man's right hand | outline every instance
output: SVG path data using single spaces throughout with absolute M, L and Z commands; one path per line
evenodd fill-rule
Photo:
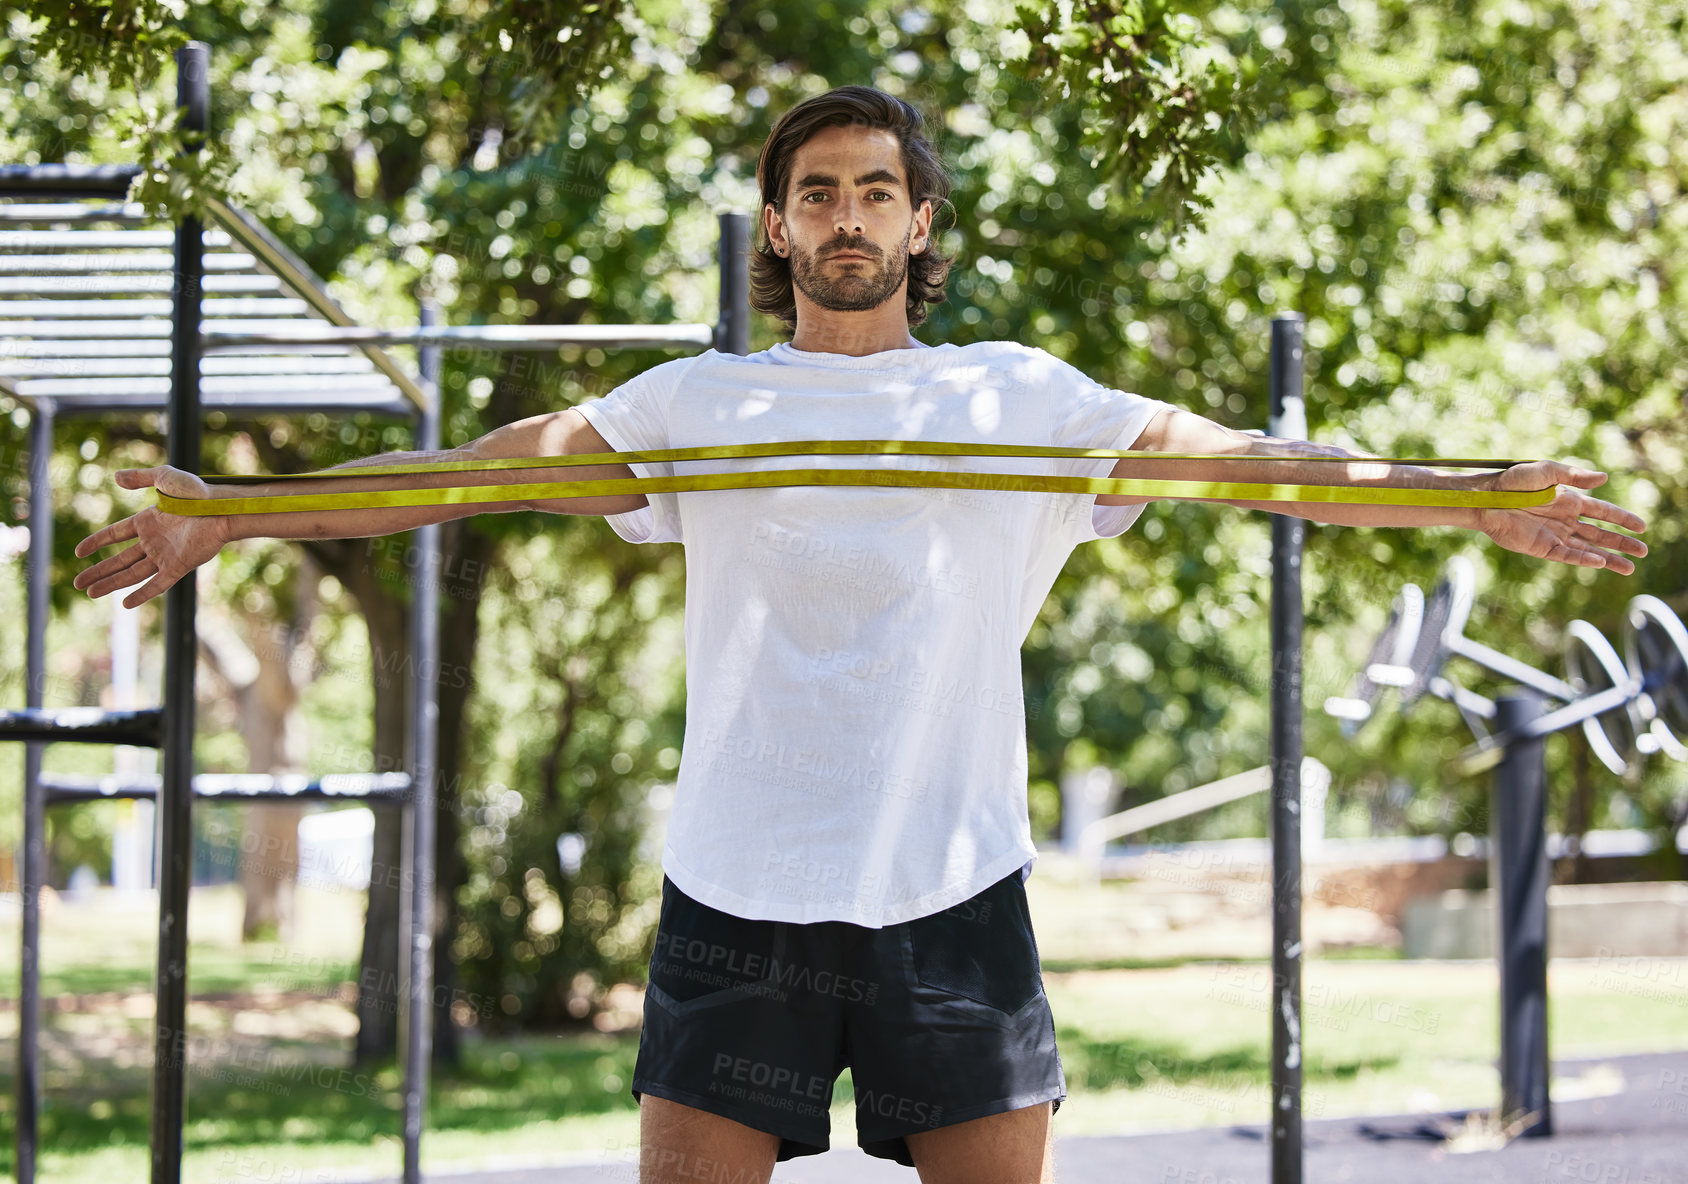
M 228 515 L 197 516 L 165 514 L 154 505 L 103 528 L 82 540 L 75 549 L 77 557 L 85 557 L 113 543 L 136 538 L 136 544 L 104 559 L 77 574 L 72 584 L 96 598 L 143 581 L 149 582 L 123 600 L 124 607 L 133 608 L 166 591 L 181 578 L 216 555 L 230 537 Z M 179 498 L 208 498 L 213 492 L 197 475 L 169 466 L 119 470 L 114 476 L 118 485 L 129 490 L 151 487 Z

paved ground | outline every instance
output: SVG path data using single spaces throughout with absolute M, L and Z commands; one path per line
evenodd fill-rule
M 1555 1076 L 1608 1082 L 1600 1096 L 1555 1101 L 1552 1137 L 1519 1139 L 1502 1148 L 1484 1148 L 1482 1138 L 1456 1134 L 1466 1129 L 1465 1114 L 1328 1120 L 1306 1124 L 1305 1180 L 1310 1184 L 1352 1180 L 1368 1184 L 1488 1184 L 1688 1184 L 1688 1052 L 1556 1063 Z M 1056 1162 L 1060 1184 L 1268 1184 L 1271 1170 L 1263 1127 L 1219 1127 L 1159 1134 L 1057 1138 Z M 914 1170 L 869 1157 L 852 1147 L 779 1164 L 773 1184 L 918 1184 Z M 600 1161 L 505 1172 L 429 1175 L 433 1184 L 634 1184 L 635 1165 L 624 1156 Z

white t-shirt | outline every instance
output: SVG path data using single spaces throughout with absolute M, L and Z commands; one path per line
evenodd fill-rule
M 1123 533 L 1143 508 L 1096 506 L 1092 496 L 993 491 L 813 486 L 653 495 L 648 508 L 608 518 L 618 535 L 633 542 L 681 541 L 686 555 L 687 724 L 661 867 L 684 893 L 718 910 L 746 918 L 888 926 L 949 908 L 1036 859 L 1026 803 L 1027 763 L 1020 649 L 1045 597 L 1076 544 Z M 580 409 L 607 442 L 620 451 L 755 442 L 894 438 L 1128 449 L 1165 403 L 1104 387 L 1041 349 L 991 342 L 894 350 L 860 356 L 799 351 L 786 344 L 744 357 L 712 351 L 658 365 Z M 640 476 L 762 468 L 943 468 L 1106 477 L 1113 460 L 837 455 L 633 466 Z

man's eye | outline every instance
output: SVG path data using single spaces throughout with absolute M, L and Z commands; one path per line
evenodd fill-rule
M 812 192 L 803 196 L 805 202 L 812 198 L 816 198 L 824 200 L 826 195 L 824 193 L 816 192 Z
M 891 200 L 894 196 L 889 193 L 884 191 L 874 191 L 870 196 L 887 198 L 887 200 Z

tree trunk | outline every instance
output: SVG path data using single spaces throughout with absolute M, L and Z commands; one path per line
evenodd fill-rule
M 244 614 L 257 661 L 257 676 L 242 702 L 242 730 L 247 745 L 250 770 L 298 774 L 305 766 L 305 736 L 298 710 L 303 680 L 308 678 L 312 664 L 307 639 L 316 608 L 314 592 L 318 569 L 307 558 L 296 571 L 295 611 L 284 630 L 250 612 Z M 304 803 L 272 801 L 246 807 L 247 831 L 258 836 L 259 861 L 243 858 L 240 866 L 244 900 L 243 939 L 252 940 L 267 930 L 275 932 L 281 941 L 290 943 L 294 934 L 294 908 L 299 869 L 298 828 L 304 813 Z
M 239 877 L 243 895 L 242 940 L 251 941 L 272 937 L 284 943 L 292 942 L 295 931 L 295 896 L 299 870 L 298 827 L 304 812 L 304 803 L 273 801 L 249 804 L 243 808 L 250 850 L 242 849 Z M 274 768 L 275 773 L 297 770 Z
M 280 624 L 268 615 L 243 612 L 244 639 L 220 612 L 202 615 L 199 650 L 237 708 L 239 730 L 247 750 L 247 769 L 254 773 L 295 774 L 304 768 L 305 738 L 299 707 L 302 681 L 310 676 L 308 630 L 315 613 L 315 567 L 308 560 L 298 568 L 292 619 Z M 238 875 L 243 894 L 242 938 L 249 941 L 273 933 L 284 942 L 293 937 L 294 900 L 299 872 L 298 826 L 305 807 L 296 801 L 253 802 L 241 808 L 245 820 Z
M 412 564 L 402 569 L 405 580 L 436 578 L 441 584 L 440 668 L 437 672 L 438 724 L 433 1021 L 434 1064 L 455 1065 L 460 1051 L 450 1003 L 457 997 L 455 968 L 450 957 L 451 934 L 455 932 L 455 894 L 465 874 L 457 852 L 463 735 L 478 629 L 479 584 L 447 578 L 450 572 L 484 572 L 495 543 L 460 520 L 441 524 L 441 554 L 452 558 L 435 574 Z M 408 944 L 400 930 L 401 892 L 408 890 L 400 811 L 377 809 L 371 883 L 359 977 L 357 1060 L 364 1065 L 396 1053 L 401 959 Z M 392 595 L 392 582 L 381 579 L 376 551 L 367 540 L 350 539 L 311 544 L 335 553 L 326 566 L 357 598 L 369 630 L 375 686 L 375 761 L 378 772 L 404 768 L 406 727 L 410 703 L 409 682 L 413 661 L 408 630 L 408 605 Z
M 396 1054 L 402 960 L 408 944 L 401 928 L 406 861 L 403 846 L 403 813 L 396 807 L 375 808 L 371 876 L 358 983 L 359 1032 L 354 1057 L 361 1066 Z M 407 606 L 382 585 L 372 564 L 363 564 L 351 584 L 368 626 L 374 687 L 374 769 L 380 773 L 405 769 L 405 742 L 411 697 L 409 679 L 413 658 L 409 637 Z
M 373 772 L 387 772 L 405 769 L 405 741 L 411 664 L 407 604 L 395 594 L 395 584 L 382 578 L 379 554 L 369 539 L 310 540 L 304 547 L 327 572 L 338 578 L 356 600 L 367 627 L 371 651 L 374 707 Z M 373 807 L 374 825 L 370 882 L 357 986 L 358 1032 L 354 1048 L 355 1063 L 363 1067 L 396 1054 L 397 1046 L 401 950 L 404 944 L 400 928 L 404 864 L 402 814 L 396 807 Z
M 472 687 L 482 576 L 461 573 L 485 573 L 496 548 L 495 540 L 469 528 L 469 519 L 441 523 L 442 570 L 428 574 L 412 564 L 399 569 L 405 579 L 436 578 L 440 584 L 440 666 L 437 676 L 436 878 L 435 882 L 433 1060 L 435 1065 L 456 1065 L 460 1049 L 451 1003 L 459 997 L 458 978 L 450 952 L 456 925 L 456 893 L 465 880 L 458 821 L 467 706 Z M 381 557 L 403 553 L 374 539 L 308 540 L 301 545 L 352 593 L 363 612 L 370 634 L 375 682 L 375 758 L 377 772 L 404 768 L 404 740 L 409 702 L 408 676 L 411 669 L 407 605 L 392 595 L 393 582 L 381 579 Z M 399 964 L 402 936 L 399 932 L 403 825 L 398 811 L 377 809 L 371 887 L 359 977 L 357 1058 L 361 1065 L 396 1052 Z M 501 381 L 494 391 L 495 408 L 508 422 L 516 393 Z
M 456 895 L 466 876 L 459 849 L 459 813 L 467 705 L 472 685 L 471 675 L 478 641 L 478 615 L 481 581 L 442 577 L 440 654 L 441 674 L 438 689 L 438 767 L 440 774 L 436 803 L 437 855 L 435 899 L 433 1064 L 455 1067 L 460 1059 L 459 1027 L 452 1014 L 452 1004 L 460 998 L 457 969 L 450 952 L 456 928 Z M 441 553 L 451 561 L 443 566 L 450 572 L 484 573 L 496 547 L 492 538 L 467 528 L 468 520 L 456 520 L 441 526 Z

